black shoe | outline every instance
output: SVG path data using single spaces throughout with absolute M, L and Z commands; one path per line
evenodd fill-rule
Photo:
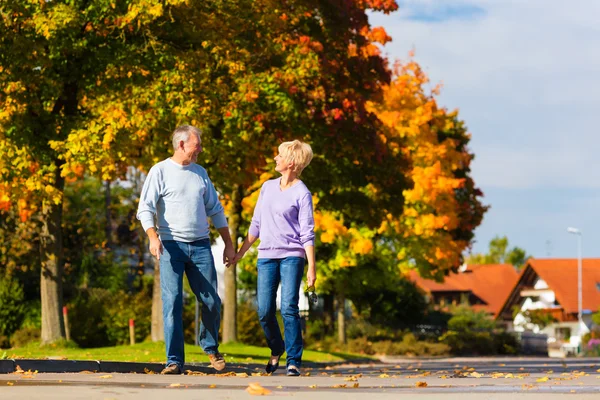
M 161 374 L 164 375 L 177 375 L 181 374 L 181 370 L 179 366 L 176 364 L 171 364 L 169 365 L 161 371 Z
M 282 353 L 278 356 L 277 363 L 273 364 L 271 364 L 271 360 L 269 359 L 265 368 L 266 372 L 268 373 L 272 373 L 276 371 L 279 367 L 279 360 L 283 353 Z
M 297 367 L 293 365 L 289 365 L 287 368 L 287 376 L 299 376 L 301 375 L 300 371 Z

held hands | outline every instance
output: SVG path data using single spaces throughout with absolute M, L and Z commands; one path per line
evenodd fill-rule
M 235 265 L 237 263 L 235 251 L 234 252 L 233 246 L 226 246 L 224 250 L 223 257 L 223 262 L 228 269 L 231 265 Z
M 235 256 L 233 260 L 234 265 L 235 264 L 241 260 L 244 257 L 245 253 L 246 252 L 241 249 L 240 249 Z

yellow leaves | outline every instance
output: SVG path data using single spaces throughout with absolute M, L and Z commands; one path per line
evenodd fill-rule
M 355 237 L 351 240 L 350 247 L 351 251 L 357 254 L 364 255 L 370 253 L 373 249 L 373 244 L 371 240 L 367 238 L 361 237 Z
M 540 383 L 547 382 L 549 379 L 550 378 L 546 376 L 544 377 L 543 377 L 536 379 L 536 382 Z
M 416 382 L 415 386 L 418 388 L 424 388 L 428 386 L 427 382 L 423 381 L 420 381 Z
M 109 374 L 105 375 L 104 375 L 97 377 L 100 379 L 109 379 L 113 378 L 113 376 Z
M 271 391 L 261 386 L 260 383 L 256 382 L 254 383 L 250 383 L 246 390 L 249 394 L 254 395 L 267 395 L 271 394 Z

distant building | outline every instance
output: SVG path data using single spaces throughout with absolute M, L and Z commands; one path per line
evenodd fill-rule
M 600 259 L 583 259 L 582 266 L 582 317 L 584 324 L 578 324 L 578 264 L 577 259 L 530 259 L 520 275 L 517 283 L 507 297 L 500 312 L 499 319 L 505 322 L 507 326 L 518 332 L 529 331 L 546 334 L 551 348 L 560 349 L 566 353 L 573 352 L 580 346 L 583 335 L 592 327 L 591 315 L 600 308 Z M 556 321 L 544 326 L 539 326 L 533 323 L 524 316 L 533 311 L 551 316 Z
M 460 268 L 459 272 L 448 275 L 442 283 L 420 277 L 416 271 L 412 271 L 409 275 L 409 279 L 425 292 L 429 300 L 437 309 L 444 309 L 451 305 L 456 305 L 467 302 L 473 309 L 485 311 L 495 318 L 499 315 L 503 305 L 516 284 L 519 276 L 513 266 L 508 264 L 492 264 L 490 265 L 465 265 Z

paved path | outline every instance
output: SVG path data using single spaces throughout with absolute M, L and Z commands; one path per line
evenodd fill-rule
M 282 369 L 271 376 L 264 376 L 261 366 L 231 365 L 228 372 L 217 374 L 205 368 L 187 375 L 173 376 L 139 373 L 39 373 L 24 371 L 20 373 L 0 374 L 0 399 L 124 399 L 163 400 L 171 396 L 179 400 L 204 398 L 217 399 L 248 399 L 254 397 L 246 388 L 253 385 L 256 394 L 261 394 L 263 388 L 270 391 L 269 397 L 286 398 L 293 396 L 309 397 L 313 400 L 337 398 L 352 399 L 396 399 L 401 395 L 426 399 L 489 399 L 510 399 L 517 398 L 553 400 L 569 395 L 579 399 L 600 399 L 600 359 L 568 359 L 564 360 L 524 358 L 455 358 L 423 361 L 399 359 L 377 364 L 349 364 L 316 368 L 304 368 L 302 377 L 285 377 Z

